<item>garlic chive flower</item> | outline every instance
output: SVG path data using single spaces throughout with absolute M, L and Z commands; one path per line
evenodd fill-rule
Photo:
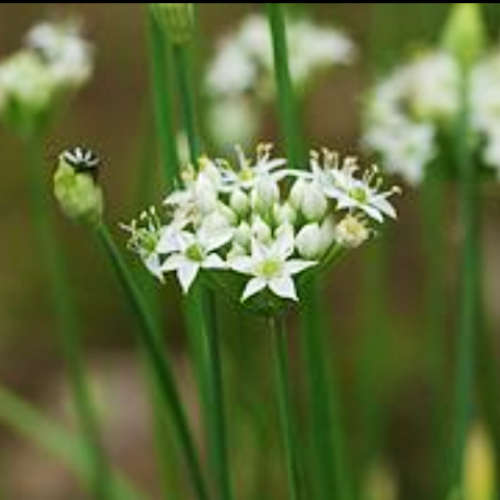
M 26 135 L 38 131 L 49 123 L 56 109 L 74 92 L 89 80 L 92 72 L 93 62 L 93 51 L 91 45 L 81 37 L 77 24 L 54 24 L 45 22 L 35 26 L 27 35 L 23 48 L 0 63 L 0 119 L 19 134 Z
M 103 197 L 101 188 L 97 183 L 97 170 L 100 164 L 99 158 L 92 152 L 81 147 L 63 152 L 60 156 L 53 180 L 54 186 L 54 194 L 63 212 L 68 217 L 95 226 L 100 223 L 103 211 Z
M 165 198 L 162 213 L 150 212 L 124 228 L 130 233 L 129 248 L 137 253 L 151 273 L 163 282 L 166 273 L 175 272 L 184 293 L 188 293 L 197 279 L 204 279 L 213 286 L 220 287 L 232 298 L 258 313 L 270 314 L 299 299 L 301 282 L 310 274 L 324 269 L 340 251 L 354 248 L 365 242 L 388 217 L 395 217 L 396 213 L 389 199 L 396 189 L 381 190 L 382 178 L 371 170 L 366 175 L 357 175 L 361 168 L 353 158 L 340 159 L 339 155 L 326 150 L 321 154 L 312 152 L 310 166 L 300 171 L 289 169 L 286 159 L 274 156 L 270 145 L 259 145 L 254 155 L 246 155 L 240 147 L 236 147 L 234 156 L 224 159 L 201 158 L 196 168 L 188 165 L 182 172 L 183 185 Z
M 275 94 L 274 68 L 272 42 L 267 21 L 264 15 L 254 14 L 245 18 L 238 28 L 221 39 L 213 58 L 209 63 L 205 79 L 205 91 L 208 103 L 207 124 L 219 123 L 217 127 L 208 127 L 214 141 L 219 145 L 223 146 L 229 142 L 248 145 L 254 142 L 260 126 L 263 107 L 271 102 Z M 330 69 L 352 64 L 356 57 L 356 47 L 350 38 L 340 29 L 320 25 L 304 17 L 291 17 L 287 22 L 289 49 L 292 54 L 290 71 L 294 86 L 300 96 L 304 96 Z

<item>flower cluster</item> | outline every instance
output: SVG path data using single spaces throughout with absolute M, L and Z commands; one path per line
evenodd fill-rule
M 243 301 L 261 296 L 268 302 L 297 299 L 297 280 L 305 271 L 325 266 L 344 249 L 356 247 L 368 239 L 375 229 L 387 217 L 395 218 L 396 212 L 388 199 L 397 189 L 381 190 L 382 180 L 374 167 L 360 177 L 356 157 L 342 158 L 332 151 L 312 152 L 308 168 L 299 171 L 287 168 L 285 159 L 273 157 L 271 145 L 259 145 L 255 158 L 248 158 L 238 146 L 234 160 L 200 158 L 197 170 L 191 165 L 183 173 L 184 186 L 170 194 L 164 201 L 167 222 L 153 209 L 142 213 L 140 219 L 124 227 L 130 234 L 129 247 L 139 255 L 149 271 L 162 281 L 165 273 L 175 271 L 185 294 L 203 269 L 211 271 L 207 274 L 223 285 L 232 282 L 234 294 Z
M 92 47 L 80 36 L 78 27 L 74 24 L 51 24 L 46 22 L 35 26 L 25 37 L 25 46 L 0 64 L 0 117 L 9 125 L 20 131 L 25 131 L 46 122 L 54 104 L 84 84 L 91 77 L 92 67 Z
M 495 170 L 500 178 L 500 149 L 498 140 L 500 136 L 500 90 L 497 82 L 500 75 L 500 54 L 489 56 L 471 67 L 465 76 L 456 57 L 449 52 L 443 50 L 420 54 L 410 62 L 398 68 L 376 86 L 369 98 L 367 112 L 367 126 L 364 141 L 369 148 L 379 153 L 390 172 L 399 174 L 409 183 L 415 185 L 423 180 L 427 168 L 438 155 L 444 138 L 451 136 L 455 122 L 460 111 L 462 78 L 467 78 L 467 95 L 470 120 L 470 130 L 476 146 L 480 148 L 479 155 L 485 166 Z
M 223 138 L 223 142 L 231 138 L 235 142 L 249 141 L 255 135 L 258 125 L 255 104 L 250 99 L 253 95 L 258 103 L 268 103 L 274 95 L 274 69 L 272 43 L 268 22 L 264 16 L 255 14 L 246 18 L 238 29 L 223 39 L 207 73 L 205 85 L 209 100 L 213 103 L 210 122 L 227 124 L 222 131 L 214 130 L 217 135 L 214 139 Z M 342 32 L 332 28 L 321 27 L 306 19 L 290 19 L 288 26 L 288 34 L 289 52 L 294 55 L 290 60 L 290 69 L 295 89 L 302 95 L 318 76 L 333 66 L 350 64 L 355 56 L 354 43 Z M 224 120 L 216 119 L 224 116 Z

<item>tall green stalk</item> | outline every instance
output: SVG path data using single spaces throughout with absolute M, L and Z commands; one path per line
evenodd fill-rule
M 160 152 L 160 158 L 162 166 L 163 180 L 167 187 L 172 188 L 178 177 L 179 165 L 179 159 L 177 151 L 175 130 L 172 119 L 173 115 L 172 92 L 169 75 L 170 65 L 169 48 L 164 40 L 162 28 L 150 8 L 148 11 L 148 18 L 151 60 L 152 89 L 156 130 Z
M 285 450 L 288 491 L 290 500 L 300 500 L 303 496 L 301 482 L 301 475 L 299 463 L 299 451 L 297 445 L 296 425 L 293 416 L 294 414 L 292 400 L 292 394 L 290 382 L 290 370 L 288 364 L 288 340 L 284 321 L 284 317 L 271 317 L 269 320 L 269 328 L 273 343 L 277 396 L 278 400 L 284 450 Z
M 463 460 L 472 408 L 474 360 L 479 313 L 479 272 L 480 234 L 478 220 L 479 206 L 477 169 L 472 157 L 470 144 L 469 129 L 468 79 L 464 70 L 461 88 L 461 111 L 458 121 L 455 140 L 456 148 L 456 163 L 459 167 L 460 195 L 460 217 L 463 233 L 461 268 L 461 291 L 457 353 L 457 368 L 454 410 L 455 423 L 447 493 L 456 492 L 462 495 L 463 487 Z
M 43 161 L 43 141 L 41 136 L 34 133 L 26 137 L 25 148 L 31 185 L 32 211 L 42 258 L 47 273 L 49 290 L 57 320 L 57 331 L 62 352 L 65 360 L 69 383 L 77 415 L 82 432 L 93 453 L 93 492 L 97 500 L 108 500 L 112 498 L 109 482 L 109 466 L 100 438 L 97 419 L 92 402 L 84 365 L 80 335 L 80 327 L 64 255 L 58 242 L 51 216 L 51 207 L 44 172 L 46 167 Z
M 220 352 L 220 340 L 216 318 L 216 300 L 212 291 L 201 286 L 192 291 L 187 300 L 186 311 L 191 318 L 188 328 L 197 338 L 192 339 L 196 355 L 200 382 L 201 395 L 204 403 L 208 434 L 209 456 L 218 496 L 223 500 L 232 500 L 231 478 L 228 460 L 222 367 Z M 189 45 L 173 43 L 172 48 L 183 126 L 187 136 L 191 161 L 196 167 L 201 151 L 201 144 L 198 130 L 195 100 L 190 76 Z
M 310 426 L 311 447 L 314 455 L 313 484 L 317 491 L 318 499 L 327 500 L 332 499 L 332 491 L 337 500 L 346 500 L 348 490 L 346 486 L 346 470 L 340 437 L 339 418 L 334 413 L 338 406 L 333 403 L 335 396 L 334 383 L 327 370 L 329 350 L 324 339 L 326 334 L 324 326 L 319 319 L 323 309 L 318 283 L 312 283 L 304 294 L 301 317 L 301 331 L 300 335 L 306 371 L 306 379 L 311 419 Z M 301 168 L 305 159 L 294 91 L 290 71 L 283 3 L 267 3 L 266 7 L 269 21 L 273 44 L 275 71 L 280 120 L 283 133 L 285 139 L 287 156 L 291 165 L 296 168 Z M 325 436 L 333 436 L 333 438 L 325 440 Z
M 209 496 L 206 488 L 201 465 L 189 425 L 176 386 L 173 374 L 164 353 L 164 346 L 161 340 L 161 333 L 149 310 L 148 304 L 137 285 L 131 273 L 125 263 L 107 227 L 103 223 L 94 231 L 98 240 L 113 266 L 130 303 L 131 310 L 135 313 L 139 326 L 140 342 L 155 374 L 157 386 L 160 391 L 165 411 L 171 418 L 179 448 L 181 449 L 189 477 L 198 500 L 208 500 Z
M 445 365 L 445 315 L 446 309 L 445 264 L 444 217 L 445 185 L 443 177 L 440 173 L 441 165 L 432 165 L 428 171 L 422 187 L 423 236 L 426 267 L 425 318 L 429 350 L 430 371 L 431 377 L 430 386 L 433 393 L 430 418 L 433 448 L 433 455 L 432 477 L 437 478 L 442 477 L 443 471 L 444 430 L 443 407 L 447 407 L 447 395 Z

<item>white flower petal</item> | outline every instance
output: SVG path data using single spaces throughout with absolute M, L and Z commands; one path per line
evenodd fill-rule
M 203 260 L 202 267 L 206 269 L 223 269 L 227 267 L 227 265 L 222 258 L 218 255 L 214 253 L 209 255 Z
M 266 287 L 266 282 L 264 279 L 256 277 L 251 279 L 247 284 L 242 295 L 241 300 L 242 302 L 247 300 L 249 298 L 262 290 Z
M 164 272 L 168 272 L 176 270 L 182 266 L 188 260 L 183 254 L 177 253 L 169 256 L 161 266 L 161 270 Z
M 285 272 L 291 275 L 297 274 L 309 268 L 315 266 L 319 263 L 315 261 L 310 261 L 298 259 L 293 259 L 285 262 Z
M 144 264 L 149 271 L 157 278 L 161 281 L 163 281 L 163 271 L 158 254 L 153 253 L 143 259 Z
M 394 208 L 386 198 L 384 195 L 380 195 L 373 198 L 371 203 L 374 207 L 388 216 L 395 219 L 397 216 L 396 210 Z
M 295 286 L 293 279 L 289 276 L 281 276 L 281 277 L 270 280 L 268 284 L 269 288 L 278 296 L 284 298 L 290 299 L 298 302 Z
M 184 293 L 188 293 L 190 287 L 194 281 L 197 275 L 200 268 L 199 264 L 192 261 L 186 259 L 182 265 L 177 269 L 177 276 L 178 278 Z
M 252 258 L 248 256 L 236 256 L 232 258 L 229 265 L 232 270 L 239 272 L 243 274 L 252 274 L 252 269 L 254 265 L 254 262 Z

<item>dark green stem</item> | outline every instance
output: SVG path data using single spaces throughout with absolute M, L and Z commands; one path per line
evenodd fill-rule
M 430 386 L 432 391 L 431 424 L 433 451 L 432 477 L 438 478 L 443 476 L 445 426 L 443 416 L 443 409 L 447 409 L 447 395 L 445 365 L 445 314 L 446 310 L 445 263 L 445 223 L 444 216 L 445 186 L 443 177 L 440 173 L 441 165 L 432 165 L 426 175 L 422 189 L 422 207 L 423 217 L 422 226 L 426 267 L 425 317 L 429 349 L 430 373 Z M 436 483 L 436 494 L 440 490 Z
M 312 404 L 309 409 L 311 413 L 311 445 L 315 456 L 314 463 L 319 466 L 313 471 L 316 475 L 315 485 L 321 493 L 320 499 L 330 499 L 333 492 L 347 494 L 345 469 L 340 439 L 323 440 L 325 428 L 336 428 L 336 438 L 341 437 L 339 419 L 335 412 L 337 405 L 332 403 L 335 398 L 333 381 L 327 370 L 329 350 L 318 348 L 321 337 L 325 335 L 324 328 L 318 318 L 322 313 L 321 298 L 318 292 L 319 284 L 311 283 L 303 295 L 303 313 L 301 317 L 301 333 L 307 377 L 309 398 Z M 297 104 L 290 72 L 286 28 L 283 3 L 265 3 L 267 11 L 273 44 L 276 83 L 281 126 L 286 145 L 286 151 L 289 162 L 294 168 L 304 168 L 305 156 L 297 109 Z M 338 496 L 335 500 L 345 500 L 345 496 Z M 335 489 L 331 488 L 335 480 Z M 317 428 L 318 423 L 322 428 Z
M 188 330 L 192 330 L 190 335 L 195 352 L 201 394 L 208 426 L 209 448 L 209 454 L 218 494 L 222 500 L 229 500 L 233 498 L 231 487 L 231 478 L 228 459 L 222 373 L 220 354 L 220 342 L 216 317 L 215 305 L 216 301 L 213 292 L 202 286 L 187 298 L 187 309 L 192 311 L 197 315 L 188 322 Z M 181 112 L 185 130 L 188 140 L 191 162 L 196 165 L 201 152 L 200 138 L 198 129 L 194 93 L 190 76 L 191 72 L 189 61 L 189 45 L 173 44 L 173 49 L 178 91 L 181 99 Z M 203 315 L 198 315 L 201 310 Z
M 50 292 L 57 321 L 57 329 L 60 344 L 65 361 L 70 386 L 81 429 L 88 444 L 93 452 L 94 466 L 94 495 L 97 500 L 108 500 L 112 498 L 108 477 L 109 467 L 99 433 L 97 419 L 92 402 L 84 365 L 80 335 L 80 327 L 63 251 L 58 242 L 51 216 L 51 207 L 49 196 L 49 189 L 44 174 L 46 167 L 43 161 L 43 142 L 41 137 L 34 134 L 26 139 L 25 145 L 31 188 L 33 215 L 42 257 L 49 281 Z
M 463 237 L 461 267 L 461 291 L 457 353 L 457 365 L 456 388 L 454 407 L 455 426 L 450 466 L 451 470 L 447 493 L 456 492 L 462 495 L 463 485 L 463 460 L 472 408 L 474 357 L 478 324 L 479 294 L 479 268 L 480 234 L 478 220 L 478 185 L 477 170 L 472 158 L 471 152 L 469 128 L 468 77 L 464 74 L 462 79 L 461 112 L 457 125 L 456 146 L 456 163 L 459 169 L 460 191 L 460 218 L 462 225 Z
M 153 98 L 156 126 L 156 130 L 160 151 L 160 157 L 164 181 L 169 188 L 173 187 L 178 175 L 179 164 L 179 160 L 177 152 L 175 131 L 172 120 L 173 113 L 172 96 L 168 74 L 170 68 L 169 59 L 169 52 L 163 36 L 162 29 L 152 11 L 148 8 L 148 17 L 151 61 L 152 83 Z
M 267 10 L 272 35 L 274 59 L 275 63 L 275 72 L 280 119 L 286 144 L 287 155 L 290 165 L 294 168 L 300 168 L 303 157 L 303 153 L 301 145 L 302 141 L 298 124 L 298 118 L 297 105 L 290 72 L 285 22 L 282 3 L 265 3 Z
M 153 368 L 159 390 L 160 388 L 165 411 L 171 418 L 178 444 L 182 452 L 193 488 L 199 500 L 207 500 L 209 496 L 205 485 L 201 466 L 188 421 L 179 396 L 172 371 L 163 352 L 164 346 L 161 341 L 161 334 L 158 330 L 158 325 L 149 312 L 149 307 L 124 261 L 106 225 L 102 224 L 96 229 L 95 234 L 114 268 L 129 301 L 131 308 L 134 312 L 139 325 L 140 342 Z
M 201 150 L 200 140 L 198 130 L 196 119 L 194 96 L 190 76 L 189 51 L 189 47 L 184 45 L 173 45 L 173 52 L 174 62 L 178 85 L 177 85 L 181 100 L 183 124 L 188 140 L 191 162 L 196 166 Z
M 288 361 L 288 353 L 287 338 L 284 318 L 272 317 L 269 320 L 269 330 L 273 338 L 276 380 L 276 386 L 282 432 L 283 443 L 286 459 L 287 476 L 289 496 L 290 500 L 300 500 L 302 496 L 300 471 L 295 422 L 293 416 L 294 415 L 290 382 L 290 373 Z

